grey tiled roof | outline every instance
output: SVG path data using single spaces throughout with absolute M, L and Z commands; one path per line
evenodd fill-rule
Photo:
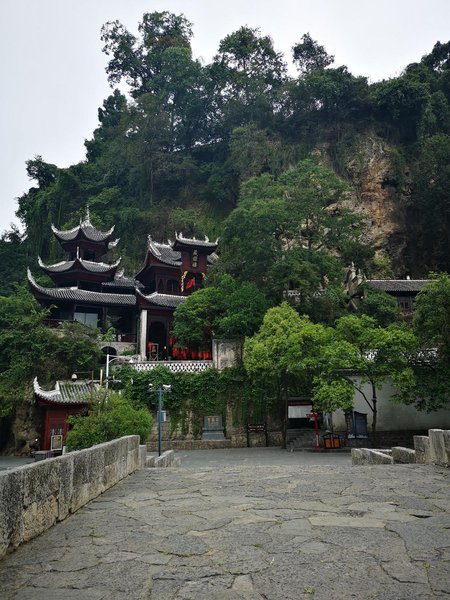
M 117 294 L 84 290 L 77 288 L 46 288 L 36 283 L 29 269 L 28 270 L 28 280 L 31 287 L 35 290 L 49 299 L 59 301 L 81 302 L 85 303 L 102 305 L 135 306 L 136 302 L 136 298 L 134 294 Z
M 93 389 L 98 391 L 99 387 L 98 383 L 94 383 L 83 381 L 72 382 L 70 381 L 57 381 L 54 390 L 45 390 L 40 387 L 36 376 L 33 382 L 34 392 L 37 397 L 46 401 L 59 404 L 88 404 L 91 399 Z
M 40 267 L 47 272 L 58 273 L 67 272 L 73 269 L 76 265 L 89 272 L 98 273 L 106 273 L 109 271 L 115 270 L 119 266 L 121 259 L 119 258 L 115 263 L 109 264 L 101 262 L 88 261 L 80 258 L 70 261 L 64 261 L 51 265 L 45 265 L 39 256 L 38 261 Z
M 429 282 L 429 280 L 414 280 L 410 279 L 400 280 L 377 280 L 367 280 L 367 284 L 372 288 L 387 292 L 396 293 L 401 293 L 399 292 L 408 293 L 418 293 L 425 284 Z
M 143 298 L 151 304 L 162 307 L 167 308 L 175 308 L 185 300 L 186 296 L 164 294 L 156 292 L 149 295 L 144 294 L 138 290 L 136 290 L 137 294 Z
M 87 211 L 84 219 L 80 220 L 80 225 L 65 231 L 59 230 L 52 224 L 51 226 L 52 230 L 56 237 L 63 241 L 71 241 L 77 238 L 77 236 L 81 233 L 89 240 L 97 242 L 107 241 L 114 231 L 115 225 L 109 231 L 103 232 L 99 230 L 94 226 L 92 224 L 90 220 L 89 211 Z
M 169 244 L 164 244 L 153 241 L 150 235 L 148 237 L 148 251 L 156 258 L 162 262 L 172 266 L 181 266 L 181 252 L 173 250 L 172 246 Z
M 114 279 L 110 281 L 102 283 L 102 287 L 118 287 L 130 289 L 138 288 L 142 288 L 144 287 L 142 283 L 131 277 L 124 276 L 122 270 L 120 273 L 116 273 Z

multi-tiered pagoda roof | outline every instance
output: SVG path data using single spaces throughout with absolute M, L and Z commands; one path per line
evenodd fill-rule
M 112 241 L 114 227 L 102 232 L 93 225 L 88 212 L 77 227 L 64 231 L 52 226 L 53 232 L 66 255 L 65 259 L 48 265 L 38 256 L 38 263 L 42 271 L 53 280 L 55 287 L 46 287 L 37 282 L 29 270 L 28 279 L 32 292 L 42 305 L 51 307 L 51 321 L 75 320 L 106 331 L 113 326 L 118 341 L 135 343 L 144 357 L 150 344 L 159 348 L 159 356 L 168 356 L 170 343 L 173 313 L 189 294 L 202 286 L 209 265 L 217 259 L 217 243 L 207 239 L 186 238 L 181 234 L 175 234 L 175 241 L 166 243 L 157 242 L 148 235 L 146 256 L 143 266 L 134 277 L 126 276 L 120 268 L 120 257 L 110 263 L 103 258 L 110 249 L 116 246 L 118 240 Z

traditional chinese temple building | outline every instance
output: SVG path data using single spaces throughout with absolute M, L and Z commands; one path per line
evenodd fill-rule
M 403 317 L 408 318 L 412 316 L 414 309 L 414 303 L 418 293 L 429 280 L 419 279 L 411 279 L 408 277 L 405 279 L 366 279 L 361 270 L 356 268 L 353 263 L 348 269 L 345 282 L 345 286 L 348 297 L 348 303 L 350 308 L 357 310 L 364 296 L 364 285 L 375 290 L 385 292 L 396 299 Z
M 126 277 L 119 268 L 121 259 L 106 263 L 105 257 L 110 250 L 116 248 L 119 240 L 113 240 L 114 227 L 105 232 L 99 230 L 91 223 L 88 211 L 77 227 L 63 231 L 52 226 L 52 230 L 66 256 L 64 260 L 55 264 L 47 265 L 38 257 L 39 267 L 55 282 L 55 287 L 45 287 L 38 284 L 28 270 L 28 280 L 32 292 L 41 305 L 50 308 L 49 325 L 56 325 L 63 321 L 78 321 L 106 332 L 110 327 L 114 328 L 116 338 L 113 347 L 118 354 L 133 347 L 143 360 L 147 358 L 160 360 L 169 359 L 197 358 L 198 349 L 185 349 L 183 356 L 175 346 L 171 331 L 174 310 L 190 293 L 202 287 L 209 266 L 216 258 L 217 242 L 184 238 L 181 234 L 175 236 L 175 241 L 164 244 L 155 242 L 149 235 L 144 263 L 135 277 Z
M 57 381 L 53 390 L 46 390 L 40 387 L 36 377 L 33 383 L 35 399 L 43 412 L 43 426 L 41 440 L 41 449 L 44 450 L 56 449 L 52 446 L 52 442 L 56 439 L 65 440 L 69 427 L 67 419 L 71 415 L 78 414 L 87 408 L 88 404 L 92 401 L 92 397 L 94 393 L 98 388 L 98 384 L 94 382 L 79 381 L 69 382 Z

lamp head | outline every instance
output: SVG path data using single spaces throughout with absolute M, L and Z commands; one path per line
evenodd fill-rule
M 78 378 L 76 374 L 77 373 L 73 373 L 71 376 L 71 381 L 75 383 L 76 382 Z
M 170 392 L 171 390 L 171 385 L 170 385 L 167 384 L 162 386 L 164 392 Z

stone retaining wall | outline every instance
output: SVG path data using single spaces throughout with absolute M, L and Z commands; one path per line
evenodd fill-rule
M 169 467 L 176 466 L 180 466 L 181 462 L 180 458 L 176 457 L 174 450 L 169 450 L 162 453 L 161 456 L 157 456 L 147 457 L 145 465 L 147 467 L 154 468 Z
M 0 473 L 0 558 L 9 551 L 30 540 L 66 517 L 140 467 L 139 436 L 127 436 L 91 448 L 66 454 L 60 457 L 45 460 Z
M 226 439 L 219 441 L 191 440 L 163 440 L 162 443 L 163 448 L 167 450 L 188 450 L 211 449 L 216 449 L 231 448 L 232 444 L 230 440 Z M 157 442 L 152 442 L 147 442 L 147 448 L 148 452 L 153 452 L 157 451 Z
M 392 450 L 385 450 L 362 448 L 352 448 L 352 465 L 385 464 L 400 463 L 433 464 L 446 467 L 450 467 L 450 430 L 430 429 L 427 436 L 414 436 L 414 450 L 404 447 L 393 447 Z

